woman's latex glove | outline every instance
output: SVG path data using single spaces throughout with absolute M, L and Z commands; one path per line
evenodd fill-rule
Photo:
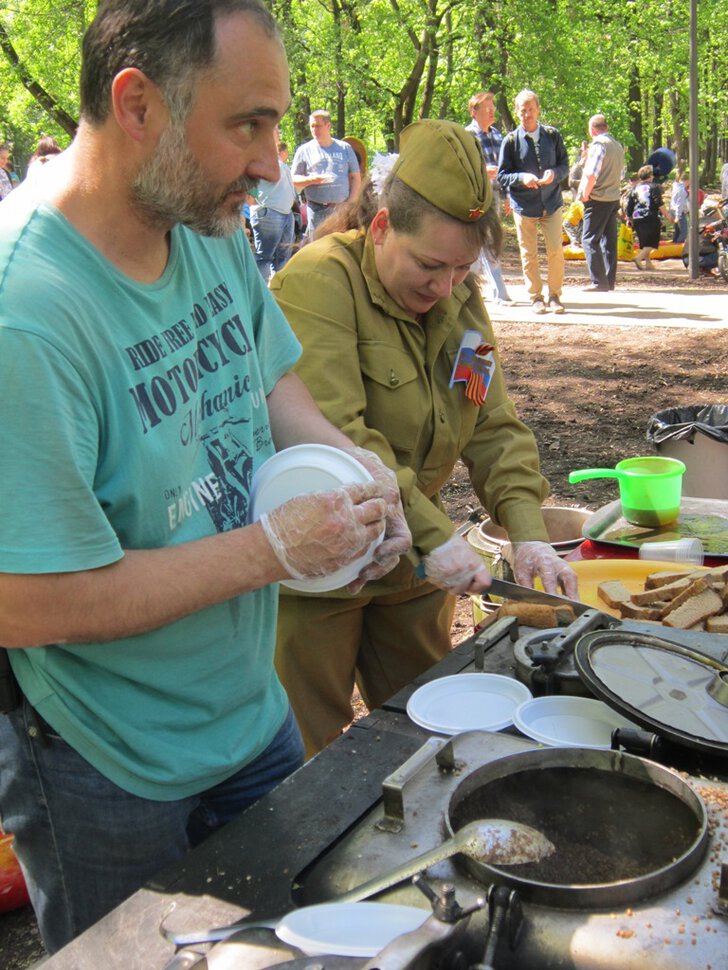
M 472 593 L 481 592 L 490 585 L 491 576 L 482 559 L 473 549 L 466 540 L 454 534 L 450 539 L 435 549 L 424 558 L 423 563 L 427 579 L 433 584 L 451 593 Z
M 401 556 L 410 550 L 412 543 L 412 537 L 404 515 L 398 483 L 395 473 L 385 465 L 376 453 L 357 447 L 342 449 L 363 465 L 382 488 L 384 498 L 387 503 L 387 509 L 384 539 L 375 551 L 372 562 L 363 569 L 359 577 L 347 587 L 348 592 L 355 594 L 368 582 L 378 579 L 390 572 L 398 563 Z
M 363 555 L 370 544 L 378 538 L 384 528 L 387 506 L 382 487 L 376 481 L 362 485 L 351 485 L 324 492 L 316 492 L 296 497 L 260 517 L 260 523 L 278 560 L 285 568 L 291 578 L 298 579 L 328 575 Z
M 517 584 L 533 588 L 536 576 L 540 577 L 545 592 L 558 594 L 561 589 L 566 597 L 574 600 L 578 599 L 578 582 L 576 574 L 566 561 L 560 558 L 549 543 L 541 541 L 526 541 L 504 544 L 503 555 L 512 567 Z

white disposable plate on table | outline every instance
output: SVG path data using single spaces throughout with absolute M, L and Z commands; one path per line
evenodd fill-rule
M 464 673 L 444 677 L 421 686 L 411 696 L 407 705 L 407 713 L 416 724 L 436 733 L 452 735 L 474 730 L 498 731 L 511 725 L 517 707 L 532 697 L 528 688 L 522 683 L 504 675 L 488 673 Z
M 574 696 L 546 696 L 529 700 L 520 705 L 514 714 L 514 725 L 525 735 L 546 745 L 591 748 L 609 748 L 611 744 L 611 732 L 618 727 L 632 728 L 636 726 L 602 701 Z
M 326 491 L 350 484 L 366 484 L 374 480 L 366 468 L 352 456 L 336 448 L 319 444 L 305 444 L 291 447 L 278 452 L 257 469 L 251 484 L 251 521 L 256 521 L 263 513 L 267 513 L 295 497 L 319 491 Z M 296 590 L 311 592 L 324 592 L 344 587 L 358 576 L 364 566 L 370 562 L 374 551 L 381 541 L 381 537 L 371 544 L 365 555 L 327 576 L 298 580 L 285 580 L 281 584 Z
M 334 903 L 306 906 L 287 914 L 277 928 L 275 933 L 283 942 L 300 948 L 308 956 L 329 954 L 341 956 L 362 957 L 372 957 L 398 936 L 416 929 L 432 914 L 423 908 L 372 902 Z

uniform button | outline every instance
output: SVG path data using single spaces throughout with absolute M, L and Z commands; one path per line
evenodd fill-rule
M 439 412 L 439 417 L 441 422 L 444 423 L 446 422 L 446 418 L 445 414 L 441 408 Z
M 400 382 L 399 378 L 392 369 L 390 372 L 389 380 L 390 386 L 398 386 Z

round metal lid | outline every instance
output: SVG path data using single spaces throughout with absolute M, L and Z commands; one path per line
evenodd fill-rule
M 575 648 L 575 662 L 579 674 L 592 691 L 626 717 L 653 732 L 680 744 L 715 754 L 728 756 L 728 698 L 724 689 L 728 673 L 728 667 L 713 658 L 653 635 L 616 630 L 590 632 L 580 639 Z

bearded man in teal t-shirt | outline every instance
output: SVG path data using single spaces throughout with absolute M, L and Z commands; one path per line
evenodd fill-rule
M 301 763 L 300 738 L 273 666 L 278 580 L 327 574 L 358 557 L 387 524 L 387 534 L 369 570 L 387 572 L 410 545 L 393 476 L 368 452 L 355 451 L 376 481 L 290 501 L 269 518 L 251 524 L 249 511 L 251 476 L 276 449 L 312 440 L 347 449 L 352 443 L 324 419 L 291 369 L 301 349 L 261 280 L 240 225 L 242 203 L 257 178 L 278 178 L 274 129 L 289 101 L 288 69 L 275 24 L 259 0 L 105 0 L 84 40 L 80 128 L 72 146 L 0 207 L 0 436 L 4 465 L 0 488 L 0 632 L 23 700 L 0 720 L 0 811 L 5 829 L 13 834 L 47 950 L 56 950 Z

